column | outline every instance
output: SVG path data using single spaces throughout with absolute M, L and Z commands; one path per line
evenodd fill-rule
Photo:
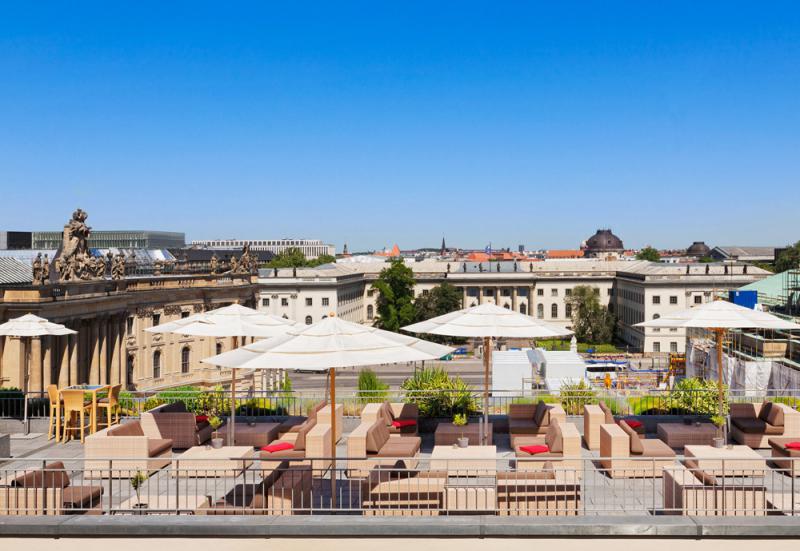
M 514 286 L 511 289 L 511 293 L 512 309 L 514 312 L 518 312 L 517 305 L 517 288 L 518 287 Z
M 466 308 L 469 307 L 468 302 L 468 286 L 467 288 L 466 286 L 462 288 L 462 297 L 463 295 L 462 302 L 462 308 Z
M 529 289 L 528 304 L 528 315 L 535 317 L 535 298 L 534 300 L 535 294 L 535 285 L 531 285 Z
M 119 316 L 111 316 L 109 324 L 110 333 L 109 336 L 109 344 L 111 356 L 109 379 L 110 384 L 115 385 L 120 383 L 120 350 L 121 336 L 119 332 L 120 327 Z
M 69 374 L 68 379 L 69 385 L 77 384 L 79 379 L 79 356 L 80 332 L 76 333 L 78 334 L 68 335 L 69 361 Z M 73 324 L 72 330 L 79 331 L 81 330 L 80 324 Z
M 54 344 L 55 337 L 49 336 L 47 337 L 42 337 L 43 357 L 42 387 L 44 391 L 51 384 L 53 369 L 53 350 L 55 343 Z
M 87 380 L 90 384 L 95 384 L 100 382 L 100 354 L 98 321 L 95 319 L 90 321 L 88 334 L 89 352 L 89 376 Z
M 478 303 L 479 305 L 483 303 L 483 288 L 484 287 L 480 286 L 478 288 Z
M 99 358 L 98 365 L 98 384 L 107 384 L 108 380 L 109 363 L 108 360 L 108 319 L 104 317 L 97 320 L 98 334 L 98 354 Z
M 30 338 L 29 344 L 31 348 L 30 353 L 28 388 L 29 392 L 40 392 L 42 389 L 42 345 L 41 338 L 37 337 Z
M 61 353 L 60 360 L 60 365 L 58 373 L 58 383 L 59 388 L 63 388 L 69 386 L 70 374 L 71 341 L 72 340 L 72 336 L 70 335 L 66 335 L 57 338 Z

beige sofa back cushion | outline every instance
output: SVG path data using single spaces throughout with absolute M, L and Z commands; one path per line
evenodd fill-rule
M 638 434 L 622 419 L 619 423 L 620 428 L 628 434 L 630 442 L 630 454 L 640 455 L 644 453 L 644 447 L 642 444 Z
M 107 436 L 144 436 L 140 421 L 133 421 L 131 422 L 123 423 L 107 431 Z
M 604 424 L 613 424 L 614 422 L 613 414 L 610 409 L 604 401 L 600 401 L 598 405 L 603 412 L 605 417 Z
M 390 437 L 390 433 L 387 426 L 382 422 L 379 421 L 374 423 L 367 431 L 366 438 L 366 451 L 369 453 L 378 453 L 388 441 Z
M 540 427 L 544 425 L 548 410 L 547 405 L 543 401 L 539 401 L 536 408 L 533 419 L 536 425 L 540 426 Z
M 563 453 L 563 437 L 559 422 L 554 422 L 550 424 L 545 436 L 545 443 L 548 447 L 551 453 Z
M 774 403 L 771 407 L 767 417 L 767 423 L 774 426 L 780 427 L 784 426 L 784 412 L 781 406 Z

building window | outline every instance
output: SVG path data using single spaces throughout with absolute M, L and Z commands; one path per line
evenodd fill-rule
M 157 379 L 161 377 L 161 352 L 157 349 L 153 354 L 152 358 L 153 374 L 153 378 Z
M 223 351 L 223 344 L 218 342 L 215 346 L 215 351 L 217 355 L 221 354 Z
M 673 353 L 677 353 L 678 351 L 678 343 L 674 341 L 670 342 L 670 352 Z
M 133 334 L 134 322 L 134 318 L 132 317 L 128 317 L 126 321 L 126 333 L 127 335 L 131 335 Z
M 306 298 L 305 301 L 306 306 L 311 307 L 313 304 L 313 299 L 311 298 Z
M 527 297 L 528 295 L 528 289 L 525 287 L 519 287 L 517 290 L 517 292 L 518 296 L 523 297 Z
M 694 296 L 694 304 L 702 304 L 702 297 L 701 295 L 698 295 Z
M 654 314 L 652 319 L 655 320 L 660 318 L 660 314 Z
M 654 295 L 652 298 L 652 304 L 660 304 L 660 296 L 658 295 Z
M 537 296 L 544 296 L 544 289 L 540 288 L 538 289 L 537 290 Z
M 270 305 L 270 299 L 268 298 L 262 298 L 262 306 L 265 307 L 269 307 Z
M 505 303 L 504 306 L 504 308 L 509 309 L 510 309 L 510 305 L 507 303 Z
M 557 318 L 558 316 L 558 305 L 554 303 L 554 304 L 551 305 L 551 318 Z
M 367 308 L 367 319 L 369 320 L 373 320 L 374 316 L 374 310 L 373 305 L 368 305 Z
M 494 288 L 485 288 L 483 291 L 484 296 L 491 297 L 495 296 L 494 295 Z
M 156 313 L 152 314 L 152 326 L 154 327 L 159 325 L 160 323 L 160 315 L 159 313 Z
M 285 307 L 289 305 L 288 300 L 288 298 L 281 298 L 281 304 L 284 308 Z
M 570 304 L 566 304 L 565 307 L 565 317 L 569 319 L 573 318 L 572 317 L 572 305 Z
M 184 319 L 189 317 L 190 313 L 189 311 L 181 311 L 181 319 Z
M 502 296 L 507 297 L 511 296 L 511 290 L 506 288 L 505 288 L 500 292 L 502 292 Z
M 310 325 L 313 323 L 312 316 L 306 316 L 305 319 L 305 323 L 306 325 Z
M 544 317 L 544 308 L 543 304 L 538 304 L 537 307 L 537 317 L 540 318 L 540 319 Z
M 557 297 L 558 295 L 558 289 L 556 288 L 552 289 L 551 290 L 551 297 Z
M 653 351 L 654 353 L 658 353 L 661 351 L 660 348 L 660 343 L 658 342 L 654 342 L 653 345 Z
M 329 298 L 327 297 L 323 297 L 322 300 L 322 306 L 329 306 Z
M 565 297 L 566 295 L 568 297 L 572 295 L 572 289 L 566 289 L 565 292 Z
M 608 296 L 612 296 L 613 294 L 613 288 L 609 287 L 608 289 L 607 287 L 607 294 Z
M 669 301 L 670 304 L 673 305 L 677 305 L 678 303 L 678 297 L 676 296 L 670 296 Z
M 372 297 L 374 295 L 374 291 L 373 289 L 369 289 L 367 292 L 367 295 L 368 297 Z
M 181 351 L 181 373 L 185 374 L 189 373 L 190 369 L 190 347 L 184 347 Z

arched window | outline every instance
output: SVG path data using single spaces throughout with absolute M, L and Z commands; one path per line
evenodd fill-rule
M 526 315 L 527 313 L 527 308 L 525 304 L 521 304 L 519 308 L 521 314 Z
M 558 305 L 554 303 L 554 304 L 551 305 L 551 318 L 558 318 Z
M 538 304 L 537 307 L 537 317 L 539 318 L 543 318 L 544 316 L 544 309 L 543 304 Z
M 373 305 L 368 305 L 367 308 L 367 318 L 368 320 L 372 320 L 374 317 L 374 310 Z
M 160 350 L 156 350 L 153 354 L 152 360 L 153 374 L 153 378 L 158 379 L 161 375 L 161 354 Z
M 222 343 L 217 342 L 215 346 L 215 352 L 217 355 L 222 353 L 224 348 Z
M 572 305 L 570 304 L 566 304 L 565 307 L 565 317 L 571 319 L 572 317 Z
M 131 354 L 127 356 L 126 363 L 126 370 L 127 384 L 129 385 L 133 384 L 134 376 L 134 356 Z
M 654 320 L 660 318 L 660 315 L 658 314 L 654 314 L 653 317 Z
M 312 316 L 306 316 L 305 319 L 305 324 L 307 325 L 311 325 L 313 321 L 312 318 Z
M 510 306 L 507 302 L 505 305 L 504 303 L 504 308 L 509 309 L 510 309 Z
M 190 349 L 188 346 L 181 349 L 181 373 L 185 374 L 190 372 Z

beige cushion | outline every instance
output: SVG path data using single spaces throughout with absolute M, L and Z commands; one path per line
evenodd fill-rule
M 375 454 L 379 452 L 390 438 L 390 433 L 386 425 L 382 422 L 379 421 L 374 423 L 367 431 L 366 438 L 366 452 Z
M 772 408 L 772 402 L 763 402 L 759 412 L 758 419 L 768 423 L 769 416 L 771 412 Z
M 540 401 L 537 405 L 534 415 L 533 420 L 536 425 L 541 426 L 544 424 L 546 415 L 547 414 L 548 408 L 544 401 Z
M 784 427 L 784 413 L 782 407 L 776 404 L 773 404 L 768 414 L 766 421 L 767 423 L 776 427 Z
M 159 456 L 162 454 L 171 450 L 173 442 L 171 439 L 148 439 L 148 457 L 154 457 Z
M 134 422 L 123 423 L 107 431 L 107 436 L 144 436 L 140 421 L 132 421 Z
M 563 453 L 563 438 L 559 423 L 555 422 L 549 425 L 549 427 L 545 436 L 545 444 L 548 446 L 551 453 Z
M 294 450 L 305 450 L 306 444 L 306 437 L 309 432 L 313 429 L 316 424 L 316 417 L 309 417 L 306 421 L 301 424 L 297 432 L 297 435 L 294 441 Z
M 634 435 L 631 439 L 637 441 L 642 448 L 642 454 L 644 457 L 661 458 L 668 458 L 675 457 L 675 453 L 667 444 L 660 440 L 656 439 L 647 439 L 643 440 Z
M 610 409 L 604 401 L 600 401 L 598 405 L 603 412 L 605 416 L 605 421 L 604 419 L 605 424 L 613 424 L 614 420 L 613 415 Z
M 641 440 L 636 432 L 623 420 L 619 422 L 619 427 L 629 435 L 630 445 L 629 449 L 631 454 L 640 455 L 644 453 L 644 448 Z
M 393 438 L 387 441 L 377 453 L 378 457 L 388 457 L 392 458 L 411 457 L 415 456 L 419 452 L 421 445 L 421 439 L 418 437 L 405 437 L 403 438 Z

